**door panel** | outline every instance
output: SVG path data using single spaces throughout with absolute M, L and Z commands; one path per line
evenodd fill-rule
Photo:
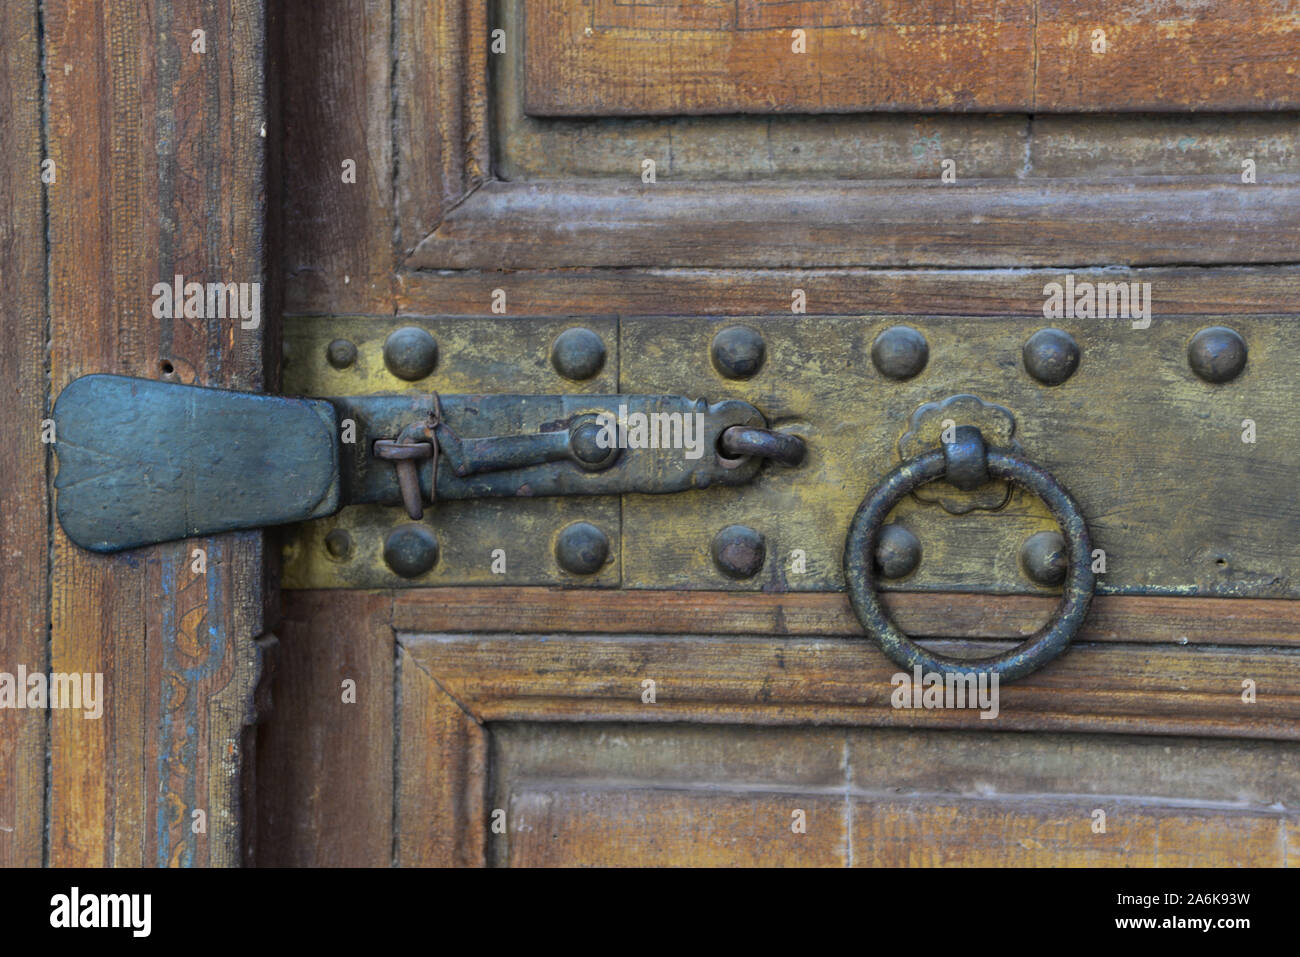
M 1296 44 L 1293 3 L 966 5 L 866 3 L 561 3 L 548 0 L 285 5 L 273 47 L 283 68 L 283 222 L 289 382 L 328 380 L 331 393 L 406 390 L 380 367 L 380 342 L 397 324 L 425 325 L 456 346 L 416 391 L 455 391 L 469 365 L 497 363 L 543 394 L 585 390 L 550 375 L 544 349 L 558 326 L 599 321 L 612 357 L 603 376 L 619 388 L 744 398 L 775 407 L 799 389 L 789 361 L 748 383 L 719 378 L 680 330 L 727 316 L 761 325 L 772 343 L 801 340 L 798 356 L 866 361 L 816 324 L 923 323 L 956 356 L 910 387 L 919 402 L 977 384 L 991 402 L 1010 390 L 1019 338 L 1042 326 L 1043 285 L 1062 279 L 1151 282 L 1160 368 L 1181 368 L 1184 332 L 1215 322 L 1248 326 L 1262 369 L 1294 340 L 1300 273 L 1293 265 L 1300 127 L 1285 64 Z M 254 858 L 263 863 L 391 864 L 1180 865 L 1285 864 L 1295 835 L 1300 624 L 1289 571 L 1251 552 L 1252 586 L 1233 599 L 1207 547 L 1238 532 L 1242 549 L 1265 540 L 1270 520 L 1221 485 L 1213 522 L 1186 519 L 1181 501 L 1217 454 L 1147 421 L 1164 394 L 1115 328 L 1086 326 L 1094 388 L 1076 402 L 1022 387 L 1031 416 L 1059 400 L 1065 410 L 1033 440 L 1103 459 L 1116 445 L 1087 415 L 1117 384 L 1160 395 L 1134 405 L 1127 462 L 1144 441 L 1195 460 L 1188 479 L 1134 492 L 1188 538 L 1171 551 L 1129 497 L 1088 502 L 1120 550 L 1138 534 L 1147 550 L 1125 570 L 1134 595 L 1100 594 L 1068 654 L 1002 691 L 1001 715 L 892 707 L 893 664 L 864 636 L 837 581 L 843 517 L 792 524 L 763 487 L 612 503 L 457 503 L 516 542 L 520 563 L 502 580 L 471 549 L 434 574 L 446 587 L 302 589 L 303 585 L 370 585 L 325 552 L 324 525 L 288 533 L 282 661 L 270 688 L 278 709 L 259 734 L 259 791 Z M 1019 572 L 990 536 L 972 535 L 932 579 L 887 594 L 898 623 L 936 648 L 983 653 L 1030 633 L 1052 612 L 1054 594 L 972 594 Z M 725 514 L 818 543 L 827 591 L 798 594 L 775 572 L 738 590 L 709 565 L 708 539 Z M 572 518 L 594 508 L 620 532 L 618 560 L 597 589 L 551 587 L 549 541 L 536 514 Z M 805 492 L 854 502 L 893 462 L 893 431 L 838 489 Z M 1256 450 L 1272 469 L 1235 457 L 1222 473 L 1286 486 L 1278 448 Z M 361 353 L 355 369 L 323 369 L 321 355 L 342 322 Z M 1193 587 L 1161 591 L 1161 564 L 1186 557 Z M 811 391 L 784 412 L 823 417 L 834 402 Z M 835 419 L 843 455 L 866 441 Z M 1239 416 L 1229 401 L 1209 408 L 1224 429 Z M 1282 388 L 1261 404 L 1275 421 L 1288 394 Z M 339 180 L 342 159 L 358 159 L 355 185 Z M 888 417 L 865 388 L 861 416 Z M 793 29 L 806 29 L 807 54 L 792 52 Z M 461 342 L 486 321 L 500 332 Z

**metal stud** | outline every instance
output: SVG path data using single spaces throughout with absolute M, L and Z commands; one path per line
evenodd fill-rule
M 345 561 L 351 557 L 353 546 L 352 539 L 348 531 L 336 527 L 325 536 L 324 543 L 326 550 L 330 557 L 338 561 Z
M 351 366 L 357 358 L 357 346 L 349 340 L 340 338 L 330 342 L 327 348 L 327 361 L 333 368 L 341 370 Z
M 391 374 L 408 381 L 416 381 L 429 375 L 435 367 L 438 356 L 438 346 L 432 335 L 424 329 L 416 327 L 403 327 L 390 334 L 385 341 L 383 353 L 385 363 Z
M 1224 383 L 1237 377 L 1245 367 L 1247 360 L 1247 346 L 1243 337 L 1233 329 L 1221 326 L 1213 326 L 1201 330 L 1194 335 L 1188 346 L 1188 361 L 1195 374 L 1204 380 L 1213 383 Z
M 1080 349 L 1074 338 L 1064 331 L 1056 328 L 1040 329 L 1028 338 L 1022 349 L 1024 366 L 1031 376 L 1043 384 L 1053 386 L 1061 384 L 1070 378 L 1078 368 L 1080 357 Z
M 906 380 L 920 373 L 928 362 L 928 342 L 921 332 L 909 326 L 894 326 L 880 333 L 873 342 L 871 352 L 872 362 L 881 374 L 894 380 Z
M 602 369 L 606 356 L 605 346 L 600 336 L 590 329 L 578 327 L 565 330 L 554 341 L 551 352 L 552 365 L 561 376 L 576 381 L 592 378 Z
M 394 573 L 405 578 L 415 578 L 429 571 L 437 562 L 439 551 L 437 539 L 433 531 L 425 525 L 405 524 L 392 529 L 385 538 L 383 553 L 384 561 Z
M 753 529 L 742 525 L 730 525 L 719 531 L 714 537 L 711 548 L 712 558 L 719 571 L 733 579 L 747 579 L 757 574 L 764 564 L 766 552 L 764 536 Z
M 881 577 L 891 579 L 901 578 L 911 573 L 919 564 L 922 554 L 921 541 L 909 529 L 897 524 L 887 524 L 881 528 L 877 540 L 875 557 L 877 569 Z
M 584 422 L 572 431 L 570 438 L 570 449 L 583 468 L 593 471 L 603 470 L 613 465 L 622 452 L 617 444 L 611 444 L 605 426 L 596 422 Z
M 765 341 L 759 332 L 744 326 L 732 326 L 719 331 L 712 340 L 711 355 L 713 363 L 719 374 L 729 379 L 747 379 L 756 374 L 762 366 L 765 358 Z
M 1061 584 L 1065 577 L 1068 563 L 1067 546 L 1064 538 L 1058 531 L 1043 531 L 1030 536 L 1023 544 L 1020 551 L 1020 561 L 1025 574 L 1036 583 L 1046 586 L 1053 586 Z
M 590 575 L 599 571 L 607 561 L 609 553 L 609 540 L 602 530 L 588 522 L 576 522 L 561 530 L 555 543 L 555 559 L 562 569 L 577 575 Z

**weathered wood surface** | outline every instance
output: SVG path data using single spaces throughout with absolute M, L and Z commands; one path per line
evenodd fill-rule
M 371 867 L 390 865 L 393 851 L 392 815 L 394 775 L 394 641 L 390 625 L 391 597 L 381 592 L 286 593 L 275 668 L 270 686 L 270 715 L 258 727 L 256 752 L 258 791 L 251 863 L 261 866 Z
M 749 181 L 757 179 L 785 181 L 939 179 L 950 161 L 952 175 L 964 179 L 1106 178 L 1144 176 L 1223 176 L 1241 172 L 1244 158 L 1254 161 L 1259 182 L 1295 169 L 1300 155 L 1300 126 L 1291 113 L 1043 114 L 883 113 L 692 116 L 670 115 L 594 123 L 584 118 L 533 117 L 524 112 L 523 30 L 506 30 L 504 53 L 492 57 L 493 170 L 502 180 L 637 179 L 643 159 L 654 159 L 658 180 Z M 513 0 L 511 17 L 522 18 L 522 0 Z
M 1245 186 L 1236 175 L 1209 185 L 1202 178 L 1066 182 L 861 183 L 749 184 L 670 183 L 615 185 L 602 180 L 564 184 L 489 182 L 450 212 L 405 262 L 409 269 L 544 269 L 564 267 L 721 267 L 766 268 L 848 266 L 1067 267 L 1089 262 L 1127 265 L 1288 263 L 1292 260 L 1298 220 L 1294 175 Z
M 1192 648 L 1075 641 L 1066 654 L 1034 674 L 1002 688 L 999 717 L 982 720 L 973 709 L 893 709 L 891 677 L 899 671 L 869 640 L 723 636 L 572 635 L 561 644 L 543 635 L 429 635 L 398 633 L 403 648 L 458 704 L 481 721 L 673 721 L 740 724 L 844 724 L 864 726 L 961 727 L 990 731 L 1019 730 L 1084 731 L 1300 740 L 1300 653 L 1290 649 L 1203 646 Z M 975 657 L 1000 650 L 983 641 L 934 641 L 931 646 L 942 653 Z M 642 680 L 656 681 L 657 703 L 642 703 Z M 1244 701 L 1245 681 L 1253 681 L 1257 700 Z
M 0 456 L 0 488 L 4 489 L 4 547 L 0 552 L 0 670 L 12 677 L 22 665 L 30 674 L 47 671 L 49 557 L 48 553 L 47 446 L 41 442 L 42 420 L 48 416 L 45 346 L 49 328 L 46 295 L 44 216 L 42 207 L 40 38 L 35 4 L 7 3 L 0 11 L 0 46 L 5 52 L 5 66 L 0 72 L 0 258 L 0 289 L 5 290 L 0 315 L 0 383 L 0 413 L 5 423 L 5 444 Z M 0 708 L 0 867 L 40 866 L 44 855 L 46 712 L 40 709 Z
M 485 866 L 488 813 L 486 802 L 489 770 L 488 732 L 462 703 L 449 694 L 418 658 L 399 643 L 397 664 L 398 704 L 396 727 L 399 743 L 394 825 L 397 832 L 394 863 L 399 866 Z
M 182 381 L 256 391 L 261 385 L 264 326 L 244 331 L 237 320 L 155 319 L 151 287 L 180 273 L 192 281 L 258 282 L 262 281 L 264 8 L 260 0 L 231 0 L 217 9 L 196 0 L 139 4 L 88 4 L 54 0 L 43 5 L 49 152 L 59 174 L 48 195 L 52 392 L 81 375 L 102 371 L 157 378 L 167 362 Z M 51 667 L 56 672 L 103 672 L 106 699 L 102 719 L 63 709 L 50 714 L 49 863 L 57 865 L 222 865 L 239 863 L 241 731 L 248 722 L 259 663 L 254 639 L 264 630 L 263 537 L 256 532 L 173 544 L 109 558 L 80 551 L 56 528 L 53 552 Z M 205 29 L 206 53 L 191 52 L 194 29 Z M 193 572 L 193 549 L 206 550 L 206 573 Z M 207 828 L 200 833 L 194 811 L 204 811 Z
M 735 316 L 790 313 L 793 290 L 804 290 L 808 312 L 832 314 L 1041 316 L 1044 284 L 1063 281 L 1062 269 L 971 270 L 833 269 L 644 269 L 613 270 L 558 270 L 506 274 L 495 272 L 436 273 L 429 271 L 404 272 L 398 276 L 398 310 L 408 315 L 481 314 L 489 309 L 494 288 L 506 290 L 511 315 L 706 315 Z M 1293 266 L 1204 268 L 1168 267 L 1129 270 L 1071 269 L 1078 281 L 1151 281 L 1162 311 L 1172 314 L 1293 313 L 1300 298 L 1300 270 Z
M 1142 4 L 1113 0 L 1014 0 L 1010 2 L 867 4 L 852 2 L 769 4 L 748 0 L 736 4 L 668 2 L 644 8 L 605 0 L 579 5 L 557 0 L 530 0 L 521 28 L 526 32 L 527 111 L 543 116 L 886 111 L 1074 112 L 1095 110 L 1292 109 L 1300 102 L 1289 65 L 1296 50 L 1298 6 L 1290 0 L 1215 0 L 1190 7 L 1172 1 Z
M 526 788 L 511 794 L 506 817 L 515 828 L 500 866 L 527 867 L 851 867 L 1284 867 L 1295 850 L 1294 819 L 1271 811 L 1239 812 L 1044 798 L 983 799 L 860 797 L 762 791 L 730 793 L 714 786 L 695 790 L 656 787 L 647 782 L 641 789 L 591 786 Z M 1093 811 L 1107 811 L 1107 833 L 1092 833 Z M 792 831 L 795 813 L 806 831 Z
M 1293 744 L 1255 742 L 1249 750 L 1229 741 L 1111 736 L 875 729 L 750 728 L 674 725 L 522 723 L 493 727 L 491 807 L 507 811 L 504 832 L 489 834 L 489 860 L 494 866 L 547 865 L 824 865 L 895 865 L 1204 866 L 1281 865 L 1294 858 L 1295 801 L 1300 750 Z M 795 809 L 804 811 L 804 833 L 792 831 Z
M 401 631 L 462 633 L 663 634 L 697 633 L 717 635 L 860 636 L 863 632 L 844 593 L 758 593 L 634 590 L 572 590 L 556 588 L 465 587 L 453 589 L 415 589 L 394 593 L 393 627 Z M 1149 644 L 1300 647 L 1300 603 L 1286 600 L 1095 596 L 1079 641 Z M 902 629 L 912 634 L 970 638 L 1023 638 L 1044 624 L 1059 601 L 1053 596 L 889 592 L 883 601 Z
M 371 0 L 359 4 L 342 0 L 288 0 L 277 9 L 270 44 L 277 71 L 279 114 L 270 121 L 281 126 L 274 141 L 280 155 L 275 160 L 281 180 L 276 201 L 282 204 L 281 245 L 269 254 L 280 258 L 285 281 L 285 308 L 293 312 L 305 302 L 327 302 L 337 311 L 389 311 L 394 264 L 393 233 L 393 142 L 391 77 L 392 4 Z M 354 182 L 345 182 L 346 161 L 356 164 Z
M 487 107 L 487 56 L 489 3 L 479 0 L 436 0 L 430 3 L 395 3 L 396 70 L 394 135 L 397 165 L 395 221 L 398 247 L 407 254 L 465 194 L 491 175 Z

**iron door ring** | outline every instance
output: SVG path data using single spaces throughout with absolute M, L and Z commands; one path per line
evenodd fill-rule
M 843 563 L 851 603 L 866 632 L 895 663 L 910 670 L 919 665 L 924 671 L 946 674 L 997 674 L 1000 680 L 1011 681 L 1035 671 L 1064 651 L 1085 619 L 1094 589 L 1091 542 L 1087 525 L 1074 499 L 1046 469 L 1005 449 L 986 449 L 977 429 L 964 427 L 957 429 L 957 441 L 903 462 L 889 473 L 868 494 L 853 517 L 845 545 Z M 1039 496 L 1059 523 L 1066 542 L 1068 559 L 1062 598 L 1049 622 L 1015 648 L 988 658 L 960 659 L 933 653 L 919 646 L 894 623 L 882 605 L 877 591 L 874 558 L 879 532 L 887 515 L 903 497 L 922 485 L 950 476 L 968 488 L 981 477 L 1004 479 Z

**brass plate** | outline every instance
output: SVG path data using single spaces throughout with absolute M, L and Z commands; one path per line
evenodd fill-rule
M 1156 312 L 1148 329 L 1134 329 L 1128 320 L 1013 318 L 833 317 L 796 316 L 734 319 L 636 318 L 622 320 L 621 389 L 695 392 L 750 401 L 778 427 L 799 429 L 809 441 L 808 460 L 796 471 L 767 466 L 753 485 L 664 500 L 628 495 L 624 503 L 624 586 L 817 590 L 842 588 L 841 554 L 849 520 L 871 486 L 899 461 L 898 442 L 919 405 L 968 392 L 1013 412 L 1023 453 L 1051 471 L 1075 496 L 1107 561 L 1098 579 L 1098 592 L 1296 597 L 1300 590 L 1300 325 L 1295 316 L 1163 317 Z M 917 571 L 891 586 L 907 590 L 1041 591 L 1019 569 L 1018 549 L 1031 533 L 1055 527 L 1042 503 L 1017 490 L 1004 509 L 956 515 L 909 498 L 892 514 L 922 542 L 923 556 Z M 1199 328 L 1228 325 L 1244 336 L 1250 352 L 1247 367 L 1236 380 L 1215 386 L 1198 379 L 1187 363 L 1187 343 Z M 1021 346 L 1034 331 L 1051 325 L 1071 333 L 1082 351 L 1078 371 L 1062 385 L 1046 387 L 1024 372 Z M 739 584 L 716 571 L 708 553 L 711 537 L 726 524 L 747 524 L 766 536 L 768 561 L 757 577 Z M 708 346 L 717 329 L 738 323 L 761 331 L 767 344 L 766 364 L 748 381 L 725 380 L 711 366 Z M 929 342 L 929 363 L 915 378 L 900 383 L 879 375 L 870 358 L 875 335 L 899 323 L 921 330 Z M 1242 442 L 1244 419 L 1255 421 L 1256 443 Z M 792 571 L 794 550 L 803 551 L 805 572 Z
M 285 391 L 318 396 L 402 391 L 674 393 L 716 401 L 732 397 L 754 403 L 776 427 L 797 431 L 809 440 L 809 458 L 795 470 L 767 464 L 753 484 L 667 495 L 440 503 L 424 518 L 438 535 L 444 558 L 427 576 L 408 582 L 390 573 L 380 557 L 384 532 L 406 520 L 400 509 L 356 508 L 298 528 L 286 545 L 286 587 L 383 587 L 431 584 L 586 584 L 649 588 L 827 590 L 842 589 L 841 552 L 849 520 L 871 486 L 899 461 L 898 446 L 919 406 L 968 392 L 1015 415 L 1015 439 L 1026 456 L 1050 470 L 1076 497 L 1107 563 L 1096 588 L 1106 593 L 1284 597 L 1300 596 L 1300 320 L 1293 316 L 1162 317 L 1156 312 L 1148 329 L 1133 329 L 1129 320 L 1044 320 L 1038 317 L 632 317 L 613 319 L 441 318 L 289 319 Z M 891 516 L 919 536 L 924 552 L 918 569 L 888 588 L 1042 593 L 1019 568 L 1019 547 L 1032 533 L 1055 527 L 1042 503 L 1016 490 L 1004 508 L 958 514 L 909 498 Z M 1229 384 L 1211 385 L 1193 375 L 1185 351 L 1195 331 L 1210 325 L 1228 325 L 1244 335 L 1250 351 L 1245 371 Z M 1021 354 L 1025 338 L 1048 325 L 1069 331 L 1082 350 L 1078 372 L 1058 387 L 1043 386 L 1024 371 Z M 428 379 L 410 385 L 388 374 L 380 356 L 385 335 L 403 325 L 422 325 L 440 342 L 440 363 Z M 592 521 L 610 536 L 612 559 L 598 575 L 580 579 L 555 565 L 551 541 L 560 527 L 577 520 Z M 929 342 L 929 363 L 917 377 L 900 383 L 879 375 L 869 356 L 876 334 L 898 323 L 921 330 Z M 570 382 L 551 370 L 548 355 L 553 336 L 575 324 L 595 329 L 607 344 L 605 369 L 589 383 Z M 755 578 L 737 582 L 716 571 L 709 553 L 713 535 L 727 524 L 749 525 L 767 537 L 767 563 Z M 764 335 L 767 361 L 749 381 L 727 380 L 708 358 L 713 334 L 731 324 L 746 324 Z M 360 347 L 356 368 L 336 371 L 325 362 L 325 346 L 334 338 L 350 338 Z M 354 534 L 355 558 L 342 565 L 323 549 L 324 534 L 340 524 Z M 507 549 L 506 575 L 492 574 L 489 554 L 498 541 Z M 1245 419 L 1255 422 L 1256 442 L 1242 442 Z
M 290 394 L 329 396 L 372 394 L 510 392 L 549 394 L 605 394 L 617 392 L 618 348 L 617 321 L 609 318 L 555 319 L 379 317 L 372 318 L 297 317 L 284 320 L 286 357 L 283 391 Z M 383 561 L 383 542 L 389 530 L 410 521 L 400 507 L 352 506 L 327 519 L 289 527 L 284 537 L 282 583 L 285 588 L 382 588 L 459 584 L 564 585 L 611 586 L 620 582 L 620 504 L 617 496 L 445 502 L 426 510 L 422 523 L 434 530 L 439 546 L 439 560 L 429 572 L 412 580 L 395 575 Z M 428 329 L 438 344 L 438 360 L 431 375 L 417 382 L 407 382 L 391 374 L 383 362 L 383 344 L 390 333 L 407 325 Z M 595 377 L 578 383 L 561 377 L 550 364 L 550 347 L 557 334 L 578 325 L 599 333 L 606 347 L 605 365 Z M 610 558 L 599 572 L 585 576 L 574 575 L 559 567 L 554 558 L 554 538 L 563 527 L 584 520 L 602 529 L 610 540 Z M 326 361 L 328 344 L 342 338 L 358 347 L 353 365 L 337 370 Z M 345 529 L 353 545 L 343 561 L 331 556 L 323 542 L 334 529 Z M 496 549 L 504 550 L 504 573 L 494 559 Z

